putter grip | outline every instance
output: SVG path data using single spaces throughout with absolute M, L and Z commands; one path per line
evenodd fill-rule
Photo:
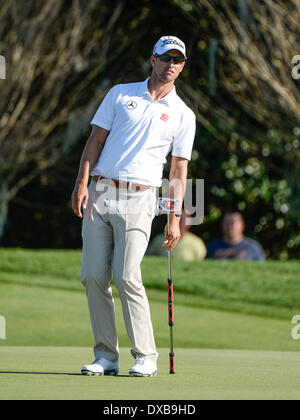
M 169 354 L 170 358 L 170 374 L 175 374 L 175 354 L 170 352 Z
M 174 324 L 174 319 L 173 302 L 173 283 L 171 279 L 168 279 L 168 295 L 169 313 L 169 326 L 173 326 Z

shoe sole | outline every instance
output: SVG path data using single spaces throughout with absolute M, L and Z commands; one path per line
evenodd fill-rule
M 88 370 L 81 370 L 82 375 L 89 376 L 114 376 L 118 375 L 119 370 L 111 369 L 113 370 L 108 370 L 104 371 L 104 375 L 103 373 L 95 372 Z
M 139 372 L 129 372 L 129 376 L 134 377 L 152 377 L 157 375 L 157 371 L 154 372 L 150 374 L 143 374 Z

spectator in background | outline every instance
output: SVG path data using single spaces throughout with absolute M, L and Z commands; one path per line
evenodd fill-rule
M 180 239 L 176 246 L 172 251 L 172 257 L 185 261 L 200 261 L 204 259 L 206 255 L 207 250 L 205 245 L 201 238 L 194 234 L 189 232 L 191 225 L 186 224 L 187 216 L 183 209 L 180 221 Z M 148 247 L 147 254 L 150 255 L 167 256 L 167 249 L 162 245 L 165 240 L 164 234 L 157 234 L 151 242 Z
M 238 212 L 233 212 L 225 214 L 222 225 L 223 235 L 224 235 L 223 239 L 217 240 L 210 243 L 207 248 L 207 254 L 206 258 L 221 259 L 231 259 L 253 261 L 263 261 L 266 259 L 265 254 L 260 244 L 256 241 L 245 236 L 244 235 L 245 223 L 242 215 Z

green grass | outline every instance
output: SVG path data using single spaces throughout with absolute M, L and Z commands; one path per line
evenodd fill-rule
M 0 314 L 6 317 L 6 340 L 0 340 L 0 399 L 146 399 L 298 399 L 300 395 L 300 368 L 299 357 L 300 341 L 291 339 L 292 317 L 300 312 L 299 261 L 281 262 L 269 261 L 263 264 L 234 262 L 206 261 L 195 263 L 173 262 L 175 309 L 174 342 L 176 357 L 176 375 L 168 375 L 168 357 L 169 335 L 166 282 L 167 272 L 167 260 L 159 257 L 146 257 L 142 264 L 143 277 L 149 299 L 157 347 L 160 353 L 157 378 L 127 378 L 128 369 L 133 362 L 129 352 L 130 343 L 125 330 L 120 302 L 117 291 L 113 286 L 116 307 L 118 336 L 121 349 L 121 365 L 120 376 L 116 378 L 86 378 L 79 374 L 82 365 L 92 360 L 93 339 L 84 289 L 79 280 L 81 256 L 79 251 L 39 251 L 16 249 L 0 249 Z
M 0 283 L 0 313 L 6 317 L 6 340 L 0 340 L 0 346 L 93 346 L 93 341 L 86 299 L 83 287 L 80 292 L 21 285 Z M 183 305 L 176 301 L 174 307 L 175 311 L 174 341 L 176 347 L 197 348 L 206 348 L 278 350 L 299 350 L 299 343 L 291 338 L 291 325 L 292 312 L 290 319 L 286 320 L 232 312 Z M 151 313 L 157 345 L 166 348 L 169 344 L 169 333 L 166 292 L 153 290 L 147 292 L 150 301 Z M 117 318 L 117 326 L 120 346 L 129 348 L 130 344 L 125 330 L 120 301 L 117 293 L 114 289 Z
M 121 349 L 121 367 L 118 377 L 88 377 L 80 375 L 79 371 L 82 364 L 91 357 L 91 350 L 86 348 L 58 347 L 0 347 L 0 370 L 1 386 L 0 399 L 22 399 L 55 400 L 66 399 L 131 400 L 134 406 L 134 400 L 212 400 L 224 399 L 229 400 L 257 400 L 261 399 L 276 400 L 298 400 L 300 396 L 300 353 L 288 352 L 226 350 L 176 349 L 176 375 L 168 374 L 168 349 L 159 349 L 160 355 L 158 362 L 158 376 L 150 378 L 128 378 L 128 369 L 132 364 L 132 358 L 129 354 L 129 349 Z
M 173 267 L 175 302 L 175 325 L 174 330 L 175 340 L 177 347 L 198 348 L 223 348 L 273 350 L 299 350 L 298 342 L 291 338 L 291 319 L 296 314 L 300 314 L 298 269 L 300 265 L 297 261 L 287 262 L 268 262 L 261 264 L 209 261 L 198 263 L 185 263 L 174 260 Z M 48 346 L 91 346 L 93 341 L 84 289 L 79 279 L 81 256 L 80 251 L 39 251 L 16 249 L 0 249 L 0 313 L 6 317 L 7 329 L 7 339 L 0 342 L 4 346 L 21 345 Z M 167 317 L 166 258 L 146 257 L 143 262 L 143 276 L 151 307 L 151 313 L 158 347 L 167 347 L 169 340 L 169 330 Z M 115 288 L 113 288 L 115 298 L 120 346 L 130 346 L 124 326 L 120 302 Z M 265 293 L 274 298 L 264 300 L 262 305 L 260 298 Z
M 179 294 L 182 303 L 199 307 L 205 307 L 268 316 L 285 319 L 289 318 L 291 312 L 300 312 L 300 284 L 299 279 L 300 261 L 270 261 L 263 263 L 232 261 L 221 261 L 185 262 L 173 260 L 173 272 L 175 292 Z M 81 260 L 80 251 L 31 250 L 15 249 L 0 249 L 0 282 L 31 285 L 68 290 L 81 290 L 79 275 Z M 146 256 L 143 261 L 142 266 L 144 283 L 147 289 L 166 290 L 167 263 L 165 258 Z

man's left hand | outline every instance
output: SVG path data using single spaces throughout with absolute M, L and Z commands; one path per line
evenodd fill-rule
M 162 245 L 166 248 L 167 248 L 167 251 L 171 251 L 177 244 L 181 237 L 180 231 L 180 227 L 179 222 L 180 218 L 175 217 L 177 218 L 170 221 L 170 231 L 168 236 L 168 225 L 167 223 L 164 230 L 165 240 Z

